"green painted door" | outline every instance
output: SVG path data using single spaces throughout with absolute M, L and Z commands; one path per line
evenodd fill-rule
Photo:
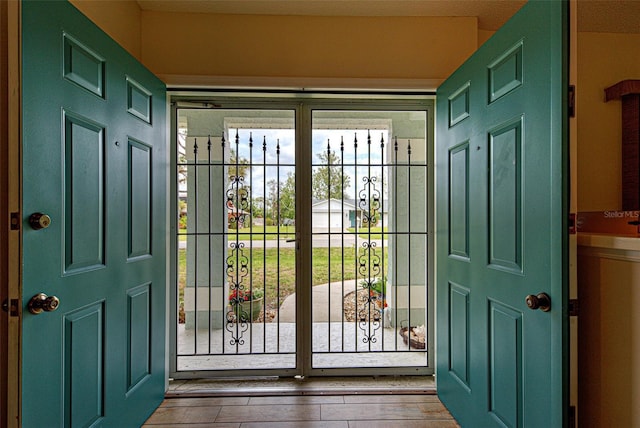
M 438 111 L 436 160 L 437 190 L 437 386 L 439 396 L 463 427 L 561 427 L 566 422 L 568 365 L 567 268 L 567 120 L 565 104 L 567 89 L 567 1 L 530 1 L 439 88 L 437 94 Z M 549 311 L 529 309 L 524 297 L 546 292 L 552 303 Z
M 23 283 L 22 420 L 24 427 L 140 426 L 163 399 L 165 378 L 165 259 L 166 188 L 165 86 L 69 3 L 60 1 L 22 2 L 23 70 L 22 106 L 23 158 Z M 28 301 L 38 293 L 59 297 L 59 306 L 56 311 L 33 314 L 28 311 Z M 28 221 L 33 212 L 49 215 L 52 223 L 47 228 L 36 230 Z

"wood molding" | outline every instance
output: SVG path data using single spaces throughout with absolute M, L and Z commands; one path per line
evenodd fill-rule
M 0 161 L 6 178 L 6 190 L 0 197 L 6 210 L 5 216 L 12 212 L 20 213 L 21 209 L 21 90 L 20 86 L 21 76 L 21 56 L 20 41 L 21 27 L 20 18 L 21 2 L 17 1 L 2 2 L 6 17 L 6 24 L 3 28 L 6 33 L 6 48 L 1 55 L 6 58 L 7 70 L 6 80 L 2 84 L 6 84 L 7 93 L 2 95 L 4 103 L 6 98 L 6 127 L 0 136 L 6 143 L 5 158 Z M 7 358 L 7 397 L 6 408 L 7 416 L 5 427 L 21 427 L 21 325 L 22 313 L 17 316 L 8 317 Z M 8 221 L 5 225 L 7 232 L 7 253 L 2 262 L 6 267 L 6 276 L 3 281 L 8 290 L 8 298 L 22 300 L 21 273 L 22 251 L 21 247 L 22 231 L 8 230 Z
M 324 90 L 348 90 L 363 91 L 370 90 L 375 91 L 434 92 L 443 80 L 435 79 L 376 79 L 342 78 L 286 77 L 233 76 L 178 75 L 171 74 L 159 74 L 160 79 L 170 88 L 187 88 L 194 89 L 198 88 L 245 89 L 299 90 L 303 91 Z
M 621 98 L 622 102 L 622 121 L 621 125 L 622 131 L 622 175 L 621 179 L 622 189 L 622 210 L 640 210 L 640 80 L 625 80 L 605 89 L 605 97 L 606 101 Z
M 625 80 L 621 81 L 614 85 L 605 89 L 605 101 L 609 101 L 613 100 L 618 99 L 624 96 L 633 94 L 640 95 L 640 80 Z
M 0 7 L 0 127 L 0 206 L 6 206 L 8 197 L 7 191 L 8 137 L 8 105 L 9 101 L 8 62 L 8 44 L 7 21 L 8 7 L 6 2 L 1 2 Z M 0 311 L 0 425 L 7 422 L 7 408 L 8 386 L 7 382 L 8 370 L 8 314 Z M 8 264 L 8 239 L 6 238 L 8 221 L 8 210 L 2 209 L 0 213 L 0 222 L 3 226 L 0 230 L 0 302 L 4 302 L 8 297 L 8 280 L 7 276 Z

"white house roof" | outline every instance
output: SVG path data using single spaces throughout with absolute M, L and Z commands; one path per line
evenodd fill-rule
M 341 212 L 343 209 L 348 210 L 353 210 L 357 208 L 354 205 L 346 201 L 330 198 L 332 199 L 326 200 L 321 200 L 317 201 L 312 204 L 312 212 L 328 212 L 326 211 L 335 212 Z

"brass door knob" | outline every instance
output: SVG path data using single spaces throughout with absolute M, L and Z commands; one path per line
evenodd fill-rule
M 51 223 L 51 219 L 49 215 L 41 213 L 33 213 L 29 218 L 29 223 L 31 227 L 35 230 L 39 230 L 48 228 Z
M 526 295 L 525 301 L 528 307 L 533 310 L 537 310 L 538 309 L 544 312 L 550 311 L 551 307 L 551 300 L 549 296 L 545 293 L 540 293 L 536 295 Z
M 59 299 L 55 296 L 48 296 L 43 293 L 38 293 L 31 298 L 27 306 L 29 312 L 35 315 L 39 314 L 43 312 L 51 312 L 56 310 L 60 304 Z

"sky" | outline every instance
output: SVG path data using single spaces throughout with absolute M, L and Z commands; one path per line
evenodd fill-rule
M 280 147 L 279 159 L 280 167 L 279 171 L 280 181 L 286 180 L 287 174 L 294 172 L 295 156 L 295 134 L 293 129 L 229 129 L 231 148 L 235 150 L 235 136 L 237 131 L 239 136 L 238 151 L 240 158 L 251 159 L 255 165 L 252 169 L 251 176 L 253 197 L 262 197 L 264 193 L 265 176 L 267 182 L 278 177 L 278 170 L 276 166 L 278 159 L 276 145 Z M 383 155 L 380 142 L 383 137 L 386 146 L 388 139 L 387 131 L 376 130 L 371 132 L 371 154 L 368 149 L 366 130 L 342 130 L 314 129 L 312 135 L 312 162 L 314 171 L 320 162 L 318 155 L 327 150 L 327 144 L 339 157 L 341 156 L 340 145 L 344 140 L 344 151 L 342 155 L 345 164 L 344 173 L 350 177 L 350 186 L 346 189 L 346 193 L 349 197 L 354 198 L 355 183 L 356 177 L 362 188 L 362 177 L 368 175 L 381 177 L 381 166 L 373 167 L 370 172 L 367 166 L 358 166 L 357 172 L 352 164 L 367 165 L 370 161 L 372 165 L 380 165 Z M 250 136 L 253 140 L 253 150 L 249 146 Z M 353 140 L 357 138 L 357 150 Z M 266 151 L 262 150 L 266 140 Z

